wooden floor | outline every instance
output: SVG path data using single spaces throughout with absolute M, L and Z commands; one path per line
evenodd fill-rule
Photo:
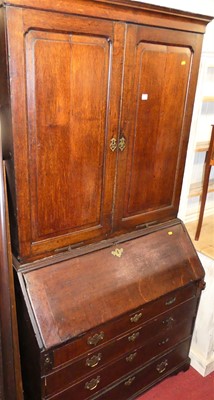
M 196 231 L 197 221 L 190 222 L 185 224 L 189 234 L 197 251 L 213 259 L 214 259 L 214 215 L 207 217 L 204 218 L 200 236 L 199 240 L 197 241 L 194 240 L 195 233 Z

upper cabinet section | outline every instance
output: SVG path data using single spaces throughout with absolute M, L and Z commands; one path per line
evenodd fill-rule
M 23 10 L 12 8 L 7 10 L 8 20 L 10 63 L 10 74 L 13 78 L 11 85 L 12 110 L 14 126 L 13 139 L 16 183 L 16 199 L 18 207 L 18 225 L 19 243 L 23 253 L 43 253 L 68 246 L 73 244 L 104 237 L 110 233 L 116 160 L 116 153 L 112 153 L 109 145 L 113 134 L 117 135 L 119 115 L 123 47 L 120 42 L 123 37 L 125 28 L 110 21 L 80 17 L 66 16 L 44 12 Z
M 148 222 L 159 222 L 176 217 L 179 199 L 190 123 L 197 77 L 203 33 L 209 18 L 126 1 L 72 1 L 63 0 L 54 4 L 50 1 L 14 0 L 12 5 L 2 7 L 5 17 L 6 44 L 8 57 L 8 80 L 10 84 L 11 131 L 7 136 L 10 155 L 7 165 L 11 214 L 16 222 L 12 226 L 12 241 L 15 254 L 24 262 L 51 254 L 133 230 Z

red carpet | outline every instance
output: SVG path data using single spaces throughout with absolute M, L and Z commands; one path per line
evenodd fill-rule
M 156 386 L 152 389 L 139 397 L 137 400 L 214 400 L 214 372 L 206 377 L 204 378 L 196 371 L 192 367 L 186 372 L 180 372 L 177 376 L 173 376 L 168 378 L 161 383 Z

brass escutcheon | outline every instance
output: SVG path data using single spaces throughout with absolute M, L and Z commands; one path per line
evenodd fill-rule
M 95 355 L 90 358 L 87 358 L 86 361 L 86 366 L 93 368 L 93 367 L 97 366 L 100 361 L 101 361 L 102 355 L 100 352 L 99 354 Z
M 113 153 L 117 148 L 117 142 L 115 138 L 112 138 L 110 141 L 110 148 Z
M 120 248 L 116 248 L 115 250 L 110 253 L 115 256 L 120 258 L 121 257 L 123 252 L 123 248 L 118 249 Z
M 125 137 L 121 137 L 119 140 L 119 145 L 118 146 L 121 152 L 124 151 L 124 150 L 126 146 L 126 141 Z
M 98 333 L 87 339 L 87 343 L 90 345 L 96 346 L 100 341 L 104 339 L 104 332 L 99 332 L 101 333 Z
M 97 387 L 100 382 L 100 376 L 97 376 L 97 378 L 95 378 L 88 382 L 86 382 L 85 387 L 85 389 L 92 391 L 93 390 Z

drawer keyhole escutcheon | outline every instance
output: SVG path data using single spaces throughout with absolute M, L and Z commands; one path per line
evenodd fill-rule
M 120 138 L 119 141 L 119 145 L 118 146 L 121 152 L 123 152 L 126 146 L 126 140 L 124 136 Z
M 128 362 L 132 362 L 135 358 L 137 356 L 137 352 L 135 352 L 126 357 L 126 361 Z
M 137 313 L 139 314 L 135 314 L 132 318 L 131 316 L 130 320 L 133 324 L 134 323 L 138 322 L 141 317 L 142 317 L 142 313 Z
M 166 369 L 168 365 L 168 361 L 166 358 L 165 360 L 156 366 L 156 369 L 160 374 L 164 372 Z
M 128 337 L 128 341 L 133 342 L 139 337 L 140 333 L 138 332 L 136 332 L 134 333 Z
M 110 148 L 113 153 L 117 148 L 117 142 L 115 138 L 112 138 L 110 141 Z
M 123 248 L 116 248 L 115 250 L 111 252 L 112 255 L 119 258 L 122 256 L 123 252 Z
M 124 385 L 126 386 L 130 386 L 133 382 L 135 379 L 135 377 L 131 377 L 126 381 L 125 381 Z
M 92 379 L 88 382 L 86 382 L 85 387 L 85 389 L 92 391 L 92 390 L 96 389 L 98 385 L 100 382 L 100 376 L 97 376 L 97 378 Z
M 100 352 L 99 354 L 95 355 L 90 358 L 87 358 L 86 361 L 86 366 L 93 368 L 93 367 L 97 366 L 100 361 L 101 361 L 102 355 Z
M 165 303 L 166 306 L 173 304 L 176 300 L 176 297 L 174 297 L 172 298 Z
M 99 332 L 101 333 L 98 333 L 94 335 L 93 336 L 88 338 L 87 343 L 90 345 L 96 346 L 98 343 L 104 339 L 104 332 Z

